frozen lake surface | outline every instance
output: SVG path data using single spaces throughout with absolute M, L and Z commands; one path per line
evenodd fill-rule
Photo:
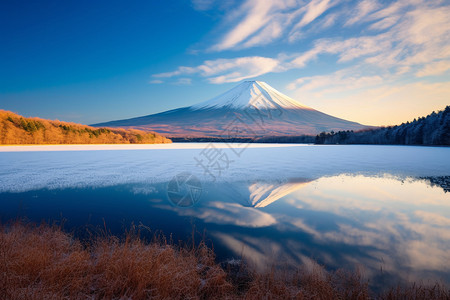
M 224 182 L 268 180 L 288 180 L 292 178 L 316 179 L 325 176 L 344 174 L 362 174 L 379 176 L 387 173 L 395 176 L 406 177 L 445 176 L 450 174 L 450 148 L 438 147 L 343 145 L 237 144 L 180 143 L 159 145 L 106 145 L 30 146 L 10 146 L 0 147 L 0 192 L 20 192 L 43 188 L 53 189 L 74 187 L 111 186 L 119 184 L 167 182 L 180 173 L 187 172 L 197 177 L 201 182 Z
M 450 195 L 449 191 L 450 167 L 450 148 L 434 147 L 343 145 L 319 146 L 312 145 L 238 144 L 193 143 L 162 145 L 86 145 L 64 146 L 9 146 L 0 148 L 0 217 L 2 222 L 24 216 L 33 221 L 66 219 L 66 227 L 82 232 L 87 227 L 103 226 L 103 220 L 112 232 L 119 233 L 132 223 L 145 225 L 181 240 L 189 240 L 194 223 L 197 232 L 206 232 L 206 238 L 213 243 L 220 260 L 243 257 L 261 269 L 276 264 L 310 264 L 313 259 L 330 268 L 360 268 L 374 287 L 387 283 L 441 280 L 450 284 Z

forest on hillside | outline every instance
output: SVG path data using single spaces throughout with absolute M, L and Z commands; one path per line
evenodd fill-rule
M 117 128 L 97 128 L 79 124 L 57 121 L 53 121 L 37 118 L 26 118 L 9 111 L 0 110 L 0 144 L 4 145 L 21 144 L 131 144 L 129 143 L 138 144 L 171 143 L 171 140 L 155 133 L 138 130 L 128 130 Z
M 438 112 L 434 112 L 425 117 L 421 117 L 410 122 L 402 123 L 401 125 L 384 127 L 374 129 L 355 132 L 351 131 L 330 132 L 330 133 L 323 132 L 316 136 L 315 143 L 318 144 L 385 144 L 408 145 L 450 145 L 450 105 L 443 110 Z

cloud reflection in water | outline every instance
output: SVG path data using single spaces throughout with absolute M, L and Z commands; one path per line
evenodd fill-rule
M 309 181 L 304 179 L 294 181 L 235 183 L 231 185 L 218 184 L 210 187 L 208 199 L 204 199 L 199 206 L 189 209 L 179 210 L 174 208 L 180 215 L 193 217 L 203 220 L 211 229 L 209 233 L 219 245 L 225 247 L 236 256 L 241 255 L 261 268 L 277 264 L 297 265 L 310 262 L 310 257 L 332 268 L 363 266 L 364 273 L 369 278 L 380 280 L 410 281 L 443 279 L 450 283 L 450 207 L 450 196 L 438 187 L 432 187 L 422 180 L 402 179 L 390 176 L 371 177 L 347 175 L 341 175 Z

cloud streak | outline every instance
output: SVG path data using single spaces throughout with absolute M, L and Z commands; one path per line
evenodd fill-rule
M 271 72 L 296 68 L 303 68 L 309 63 L 326 54 L 337 57 L 337 63 L 344 63 L 364 59 L 361 63 L 373 65 L 383 68 L 397 67 L 396 72 L 405 73 L 415 66 L 421 67 L 422 70 L 414 75 L 421 77 L 433 73 L 433 67 L 439 67 L 435 74 L 441 74 L 448 69 L 445 61 L 437 64 L 436 60 L 450 59 L 450 29 L 450 6 L 439 6 L 421 1 L 399 1 L 383 7 L 378 2 L 365 1 L 358 3 L 356 15 L 343 21 L 344 13 L 334 13 L 322 21 L 322 28 L 338 22 L 345 28 L 358 23 L 366 23 L 366 34 L 336 38 L 323 37 L 313 41 L 313 47 L 301 53 L 284 55 L 294 58 L 292 60 L 280 59 L 281 55 L 274 57 L 253 56 L 233 58 L 208 60 L 196 67 L 181 66 L 175 71 L 153 75 L 157 78 L 172 77 L 182 75 L 199 74 L 213 83 L 233 82 Z M 212 46 L 217 50 L 252 47 L 269 43 L 283 35 L 288 38 L 296 33 L 296 29 L 308 25 L 332 7 L 337 5 L 338 1 L 324 0 L 314 0 L 300 7 L 297 1 L 281 1 L 274 4 L 272 1 L 257 1 L 249 0 L 241 6 L 238 16 L 245 18 L 227 33 L 220 43 Z M 290 32 L 286 34 L 286 28 L 297 19 L 300 20 Z
M 321 15 L 329 8 L 331 7 L 332 3 L 332 1 L 328 0 L 312 0 L 305 8 L 305 13 L 300 21 L 294 28 L 294 29 L 301 28 L 309 24 Z
M 247 0 L 243 5 L 233 13 L 234 17 L 226 20 L 226 25 L 238 23 L 229 31 L 215 44 L 209 49 L 213 51 L 235 50 L 248 48 L 268 44 L 283 36 L 284 33 L 289 32 L 289 35 L 295 35 L 299 29 L 308 25 L 325 13 L 331 7 L 340 2 L 337 0 L 313 0 L 306 4 L 301 1 L 289 0 L 281 0 L 277 1 L 265 0 Z
M 450 70 L 450 60 L 444 60 L 442 61 L 434 62 L 430 64 L 427 65 L 415 74 L 418 77 L 433 76 L 440 75 L 444 73 L 449 70 Z
M 203 77 L 206 77 L 210 83 L 219 84 L 223 83 L 236 82 L 255 77 L 271 72 L 275 72 L 280 66 L 279 60 L 266 57 L 255 56 L 251 57 L 245 57 L 230 59 L 225 59 L 209 60 L 196 67 L 179 67 L 177 70 L 170 72 L 152 75 L 156 78 L 167 78 L 181 75 L 198 74 Z
M 353 16 L 348 19 L 344 24 L 344 26 L 350 26 L 361 21 L 370 13 L 376 10 L 380 7 L 379 3 L 377 1 L 369 0 L 365 0 L 360 2 L 359 2 L 356 8 L 356 12 L 357 13 L 351 12 L 354 13 Z

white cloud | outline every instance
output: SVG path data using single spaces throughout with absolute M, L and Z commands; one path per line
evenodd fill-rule
M 401 8 L 402 9 L 409 4 L 405 1 L 399 0 L 401 1 L 389 2 L 388 1 L 389 5 L 373 13 L 367 17 L 367 20 L 377 20 L 381 19 L 395 15 L 400 12 Z M 412 5 L 412 1 L 410 1 L 411 3 Z
M 408 55 L 405 60 L 405 64 L 409 64 L 428 63 L 434 60 L 450 57 L 450 18 L 447 17 L 450 15 L 450 7 L 440 7 L 438 8 L 418 9 L 413 11 L 408 14 L 406 20 L 400 25 L 396 34 L 397 39 L 410 46 L 412 55 Z
M 308 53 L 337 53 L 351 49 L 352 52 L 359 51 L 352 48 L 361 48 L 359 42 L 370 43 L 377 46 L 377 50 L 370 51 L 367 47 L 365 51 L 374 53 L 378 51 L 385 56 L 389 55 L 389 50 L 396 51 L 402 55 L 411 56 L 416 52 L 425 52 L 426 49 L 411 49 L 411 46 L 419 44 L 428 49 L 433 48 L 436 53 L 441 48 L 440 59 L 445 58 L 450 51 L 448 40 L 450 34 L 449 7 L 436 2 L 426 2 L 422 0 L 401 0 L 383 5 L 376 1 L 365 0 L 358 3 L 351 17 L 346 20 L 342 20 L 342 16 L 348 16 L 348 5 L 342 5 L 331 14 L 326 14 L 331 7 L 337 7 L 341 1 L 323 0 L 313 0 L 306 3 L 301 1 L 290 0 L 274 1 L 248 0 L 226 18 L 225 25 L 232 25 L 231 29 L 214 45 L 210 49 L 217 51 L 233 49 L 235 50 L 265 45 L 284 38 L 292 43 L 313 34 L 320 36 L 320 32 L 332 26 L 348 27 L 357 23 L 372 31 L 387 31 L 387 34 L 379 34 L 362 36 L 354 35 L 335 42 L 349 45 L 341 51 L 332 51 L 325 49 L 321 51 L 316 50 Z M 314 27 L 304 31 L 303 27 L 313 22 L 322 15 L 326 15 Z M 379 42 L 388 45 L 389 49 L 378 47 Z M 426 56 L 434 54 L 427 50 Z M 318 45 L 320 40 L 316 40 L 314 45 Z M 341 60 L 346 62 L 346 57 Z
M 227 25 L 233 24 L 232 29 L 225 34 L 217 44 L 213 45 L 210 49 L 215 51 L 219 51 L 231 49 L 242 49 L 267 44 L 283 36 L 283 33 L 289 31 L 288 37 L 291 41 L 300 35 L 299 29 L 309 24 L 322 15 L 331 7 L 337 4 L 338 0 L 313 0 L 306 4 L 302 1 L 290 0 L 280 0 L 276 1 L 268 0 L 248 0 L 230 15 L 233 16 L 225 20 Z M 327 26 L 331 26 L 333 20 L 329 19 Z M 234 26 L 237 20 L 238 24 Z
M 353 16 L 347 20 L 344 26 L 349 26 L 359 22 L 360 21 L 370 13 L 378 9 L 380 6 L 378 2 L 373 0 L 365 0 L 360 2 L 359 2 L 356 8 L 356 12 L 353 11 L 351 12 Z
M 320 46 L 318 46 L 304 53 L 293 60 L 292 61 L 292 65 L 300 68 L 306 66 L 307 62 L 308 62 L 317 58 L 318 55 L 324 51 L 324 49 Z
M 435 74 L 441 74 L 447 70 L 445 63 L 435 64 L 435 60 L 444 60 L 450 58 L 450 18 L 450 7 L 437 7 L 421 5 L 410 7 L 402 14 L 398 13 L 399 9 L 405 7 L 404 3 L 401 5 L 396 2 L 390 6 L 369 16 L 370 20 L 376 20 L 376 23 L 370 25 L 370 29 L 382 30 L 389 29 L 385 32 L 369 35 L 352 37 L 345 39 L 320 39 L 315 41 L 313 48 L 297 56 L 292 62 L 292 66 L 305 67 L 308 62 L 318 58 L 320 54 L 332 54 L 338 57 L 337 62 L 349 62 L 364 57 L 364 63 L 371 65 L 366 68 L 379 69 L 396 68 L 397 74 L 406 74 L 412 71 L 414 67 L 426 68 L 426 64 L 433 64 L 424 71 L 417 73 L 418 77 L 431 72 L 434 67 L 439 67 Z
M 221 42 L 211 48 L 218 51 L 233 48 L 272 21 L 273 16 L 273 10 L 275 10 L 279 7 L 285 6 L 282 0 L 277 6 L 276 2 L 269 0 L 249 0 L 241 6 L 239 12 L 235 14 L 240 18 L 243 14 L 245 15 L 244 19 L 233 29 L 227 33 Z
M 383 30 L 393 26 L 398 21 L 399 17 L 400 16 L 389 16 L 391 17 L 387 17 L 373 24 L 369 27 L 372 30 Z
M 295 29 L 301 28 L 309 24 L 321 15 L 329 8 L 333 5 L 332 4 L 330 0 L 312 0 L 306 7 L 306 13 L 305 13 L 300 21 L 294 28 Z
M 302 29 L 292 30 L 289 34 L 287 39 L 290 44 L 297 42 L 302 39 L 305 39 L 312 36 L 320 35 L 322 31 L 323 31 L 333 26 L 338 26 L 339 19 L 344 14 L 339 11 L 327 14 L 322 18 L 316 22 L 314 26 L 312 26 L 305 30 Z
M 322 27 L 319 29 L 325 29 L 330 27 L 335 24 L 337 20 L 338 14 L 329 14 L 324 20 L 320 27 Z
M 445 61 L 440 61 L 431 63 L 427 65 L 415 74 L 419 77 L 429 76 L 433 76 L 442 74 L 449 70 L 450 70 L 450 60 L 443 60 Z
M 259 76 L 271 72 L 277 71 L 280 67 L 280 62 L 276 59 L 265 57 L 254 56 L 252 57 L 243 57 L 231 59 L 225 59 L 209 60 L 196 67 L 179 67 L 176 71 L 152 75 L 155 77 L 172 77 L 176 76 L 196 73 L 200 74 L 200 76 L 208 78 L 209 82 L 216 84 L 230 82 L 237 82 L 245 79 Z
M 165 78 L 172 77 L 184 74 L 191 74 L 196 72 L 195 68 L 180 66 L 176 71 L 154 74 L 153 77 L 161 78 Z
M 313 48 L 308 51 L 303 53 L 294 59 L 292 60 L 292 64 L 298 67 L 304 67 L 308 62 L 317 58 L 321 54 L 325 53 L 338 55 L 338 62 L 345 62 L 353 60 L 360 57 L 372 54 L 382 53 L 391 48 L 391 42 L 387 40 L 385 35 L 380 35 L 378 36 L 365 36 L 354 38 L 350 38 L 346 40 L 331 40 L 327 39 L 317 40 Z
M 192 79 L 190 78 L 179 78 L 175 83 L 175 84 L 180 85 L 190 85 L 192 83 Z
M 148 82 L 151 84 L 161 84 L 164 82 L 161 80 L 152 80 Z
M 364 88 L 376 86 L 383 82 L 383 78 L 379 75 L 365 76 L 360 73 L 354 68 L 347 69 L 344 69 L 331 74 L 299 78 L 295 81 L 289 84 L 287 88 L 290 90 L 296 90 L 300 94 L 308 92 L 323 93 L 333 93 L 356 90 Z
M 279 63 L 277 60 L 271 58 L 261 57 L 244 57 L 242 58 L 227 60 L 220 60 L 205 62 L 209 69 L 218 69 L 218 71 L 213 74 L 218 74 L 223 69 L 223 65 L 227 66 L 227 73 L 222 75 L 210 78 L 209 79 L 210 83 L 214 83 L 237 82 L 249 78 L 255 77 L 271 72 L 275 71 Z
M 282 33 L 282 26 L 279 22 L 275 21 L 273 21 L 264 28 L 256 35 L 252 37 L 246 42 L 243 45 L 244 48 L 252 47 L 254 46 L 266 44 L 279 37 Z

